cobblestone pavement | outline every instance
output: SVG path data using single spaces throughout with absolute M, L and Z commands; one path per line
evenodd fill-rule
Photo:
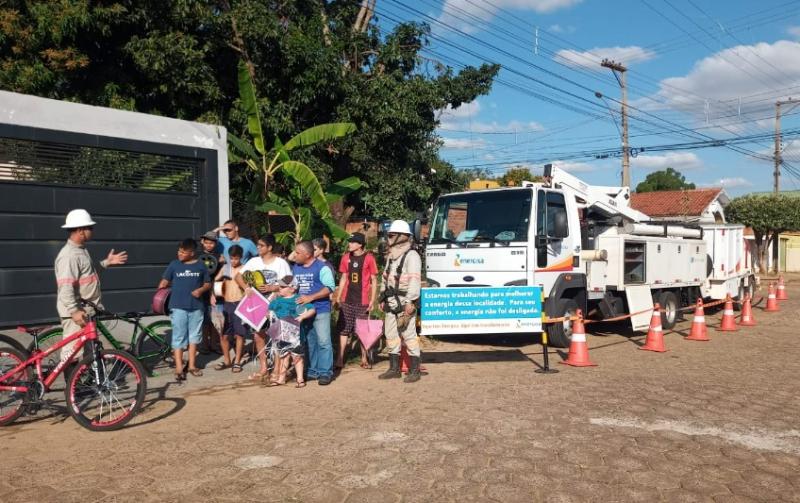
M 559 367 L 559 374 L 544 376 L 533 372 L 542 362 L 541 348 L 518 339 L 477 339 L 430 343 L 423 362 L 431 373 L 416 384 L 377 381 L 385 361 L 369 372 L 351 364 L 331 386 L 265 388 L 242 382 L 243 377 L 207 368 L 206 375 L 178 388 L 164 377 L 152 379 L 146 408 L 130 428 L 107 434 L 91 433 L 59 415 L 32 418 L 0 430 L 0 501 L 136 501 L 301 501 L 305 502 L 556 501 L 800 501 L 800 401 L 796 387 L 800 368 L 800 338 L 797 333 L 800 279 L 797 275 L 789 285 L 790 300 L 781 303 L 781 313 L 754 312 L 758 326 L 724 334 L 710 329 L 711 342 L 685 342 L 691 317 L 666 335 L 667 354 L 637 351 L 644 337 L 616 335 L 624 326 L 592 327 L 588 341 L 596 368 Z M 720 314 L 706 319 L 718 325 Z

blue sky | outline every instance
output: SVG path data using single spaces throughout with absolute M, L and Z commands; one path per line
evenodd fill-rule
M 423 53 L 430 71 L 440 62 L 458 69 L 464 64 L 477 65 L 486 60 L 504 66 L 490 93 L 456 109 L 441 111 L 442 157 L 459 167 L 485 167 L 498 174 L 517 164 L 530 167 L 535 175 L 545 162 L 553 162 L 593 184 L 618 185 L 621 171 L 620 157 L 595 158 L 602 151 L 620 150 L 620 88 L 611 71 L 598 65 L 604 57 L 627 65 L 631 147 L 639 154 L 631 161 L 633 187 L 650 172 L 672 166 L 699 186 L 723 186 L 731 196 L 772 189 L 775 101 L 800 96 L 800 1 L 693 0 L 377 0 L 377 16 L 382 26 L 391 27 L 399 20 L 425 21 L 432 26 L 431 44 Z M 781 147 L 789 167 L 782 169 L 781 190 L 800 190 L 800 139 L 789 136 Z M 755 136 L 730 148 L 675 148 L 677 144 Z M 800 107 L 783 106 L 782 130 L 788 133 L 800 127 Z

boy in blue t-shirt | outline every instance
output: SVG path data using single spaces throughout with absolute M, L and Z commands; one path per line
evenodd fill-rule
M 172 345 L 175 364 L 175 374 L 178 381 L 185 380 L 186 376 L 183 370 L 183 351 L 188 346 L 189 372 L 196 377 L 202 376 L 202 371 L 196 367 L 197 346 L 202 340 L 202 329 L 205 306 L 203 294 L 211 289 L 211 284 L 208 269 L 205 264 L 196 259 L 195 254 L 197 242 L 189 237 L 180 243 L 177 253 L 178 258 L 170 263 L 162 276 L 158 288 L 171 287 L 168 307 L 170 311 L 170 318 L 172 325 Z

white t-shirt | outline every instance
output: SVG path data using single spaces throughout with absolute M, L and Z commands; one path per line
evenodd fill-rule
M 282 258 L 278 257 L 274 257 L 270 263 L 266 264 L 259 255 L 250 259 L 244 264 L 239 272 L 242 274 L 247 271 L 260 271 L 264 277 L 267 285 L 272 285 L 277 283 L 279 279 L 292 274 L 289 264 Z

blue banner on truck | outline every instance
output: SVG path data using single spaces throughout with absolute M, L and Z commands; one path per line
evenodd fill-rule
M 449 335 L 481 333 L 540 332 L 542 328 L 542 292 L 539 286 L 519 286 L 513 287 L 423 288 L 421 294 L 421 326 L 423 335 Z

